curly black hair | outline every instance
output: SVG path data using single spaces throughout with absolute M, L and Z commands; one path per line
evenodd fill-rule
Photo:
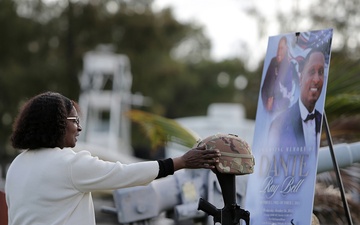
M 64 138 L 66 130 L 67 118 L 74 106 L 74 102 L 61 94 L 53 92 L 46 92 L 35 96 L 28 100 L 21 109 L 13 125 L 13 131 L 11 138 L 12 146 L 17 149 L 26 149 L 33 150 L 41 148 L 51 148 L 58 147 L 62 148 Z

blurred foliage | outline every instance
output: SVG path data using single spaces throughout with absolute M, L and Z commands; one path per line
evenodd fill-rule
M 205 114 L 209 104 L 215 101 L 239 102 L 233 96 L 239 92 L 232 87 L 230 82 L 222 87 L 217 87 L 217 75 L 222 72 L 229 74 L 231 81 L 239 74 L 248 75 L 240 60 L 231 60 L 224 62 L 212 62 L 209 55 L 211 45 L 209 40 L 203 33 L 202 27 L 178 22 L 174 17 L 170 8 L 156 13 L 151 10 L 151 1 L 117 1 L 118 11 L 114 12 L 109 11 L 109 4 L 115 1 L 54 1 L 50 4 L 45 4 L 40 0 L 23 1 L 19 0 L 1 0 L 0 5 L 0 22 L 1 32 L 0 41 L 7 44 L 0 45 L 0 121 L 0 154 L 13 155 L 14 151 L 9 145 L 9 138 L 14 118 L 23 102 L 34 95 L 48 90 L 60 92 L 73 99 L 77 100 L 80 92 L 78 77 L 82 69 L 82 58 L 85 53 L 96 48 L 100 44 L 113 44 L 116 53 L 124 54 L 129 57 L 133 76 L 132 92 L 142 94 L 152 99 L 153 104 L 149 107 L 144 107 L 140 109 L 171 118 L 200 114 Z M 149 144 L 138 132 L 135 126 L 132 135 L 134 145 L 145 145 Z
M 174 120 L 170 119 L 157 115 L 138 110 L 132 110 L 127 113 L 131 120 L 140 125 L 144 133 L 151 141 L 151 149 L 157 149 L 161 148 L 168 142 L 172 142 L 189 148 L 193 147 L 196 142 L 200 137 L 196 134 L 182 126 Z
M 211 59 L 209 54 L 211 47 L 210 41 L 204 34 L 202 27 L 189 23 L 182 23 L 176 20 L 171 9 L 154 12 L 151 6 L 153 1 L 74 1 L 60 0 L 45 4 L 40 0 L 0 0 L 0 7 L 0 53 L 0 117 L 0 155 L 10 155 L 15 153 L 9 145 L 9 136 L 11 132 L 11 125 L 20 106 L 28 98 L 46 90 L 57 91 L 73 99 L 78 99 L 80 91 L 78 76 L 82 69 L 82 56 L 100 44 L 113 44 L 116 53 L 124 54 L 129 57 L 133 76 L 132 92 L 142 94 L 152 99 L 153 104 L 149 107 L 141 107 L 142 110 L 169 118 L 173 118 L 205 114 L 209 104 L 215 102 L 233 102 L 245 104 L 247 118 L 255 119 L 256 110 L 262 70 L 262 62 L 255 71 L 248 71 L 240 59 L 229 59 L 218 62 Z M 336 39 L 341 39 L 346 44 L 342 47 L 338 44 L 332 55 L 327 95 L 326 112 L 331 121 L 341 118 L 345 113 L 347 117 L 359 114 L 359 75 L 360 67 L 356 53 L 360 52 L 358 45 L 348 45 L 354 43 L 349 29 L 343 25 L 347 23 L 356 31 L 358 24 L 350 20 L 341 20 L 338 13 L 325 13 L 313 10 L 301 12 L 320 26 L 335 27 Z M 278 18 L 282 25 L 281 33 L 301 29 L 308 29 L 293 21 L 301 21 L 294 15 L 301 15 L 297 10 L 302 7 L 294 7 L 295 12 L 279 12 Z M 264 34 L 268 23 L 262 14 L 249 6 L 248 13 L 259 20 L 260 36 Z M 334 10 L 349 9 L 349 14 L 354 19 L 357 14 L 353 11 L 355 0 L 350 3 L 342 2 L 338 7 L 329 7 Z M 139 135 L 136 126 L 133 131 L 133 145 L 147 145 L 150 144 Z M 248 83 L 243 89 L 235 89 L 234 82 L 240 76 L 246 78 Z M 324 4 L 334 5 L 327 0 Z M 329 19 L 333 15 L 337 20 Z M 314 3 L 321 4 L 319 0 Z
M 360 83 L 360 66 L 358 60 L 354 61 L 349 59 L 348 55 L 343 52 L 334 52 L 332 56 L 329 73 L 329 79 L 327 87 L 327 94 L 325 110 L 329 116 L 331 115 L 331 120 L 335 119 L 342 115 L 344 116 L 359 115 L 360 113 L 360 91 L 359 87 Z

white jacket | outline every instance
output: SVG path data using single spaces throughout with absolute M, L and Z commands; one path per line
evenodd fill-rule
M 8 209 L 9 225 L 95 225 L 95 216 L 93 203 L 91 195 L 91 191 L 121 188 L 140 185 L 145 185 L 154 180 L 158 174 L 159 170 L 158 162 L 154 161 L 135 163 L 126 165 L 119 162 L 114 163 L 100 160 L 96 157 L 91 156 L 89 152 L 83 151 L 77 153 L 70 149 L 52 148 L 54 149 L 44 149 L 33 151 L 25 151 L 15 158 L 9 168 L 6 179 L 5 188 L 6 198 Z

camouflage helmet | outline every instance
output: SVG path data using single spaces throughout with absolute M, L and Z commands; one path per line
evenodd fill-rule
M 197 146 L 205 145 L 207 149 L 218 149 L 221 154 L 219 161 L 216 165 L 216 169 L 221 173 L 240 175 L 250 174 L 253 173 L 255 162 L 254 158 L 252 154 L 251 149 L 247 142 L 243 140 L 236 135 L 230 134 L 217 134 L 208 137 L 202 140 L 198 141 Z

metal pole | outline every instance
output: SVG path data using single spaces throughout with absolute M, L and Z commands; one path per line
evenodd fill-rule
M 324 125 L 326 129 L 326 134 L 330 152 L 331 154 L 332 159 L 334 168 L 339 186 L 342 199 L 345 212 L 348 222 L 349 225 L 353 225 L 351 215 L 346 198 L 342 180 L 341 177 L 340 170 L 338 166 L 336 158 L 334 153 L 332 140 L 331 137 L 329 128 L 326 115 L 324 110 L 323 117 L 323 119 Z

